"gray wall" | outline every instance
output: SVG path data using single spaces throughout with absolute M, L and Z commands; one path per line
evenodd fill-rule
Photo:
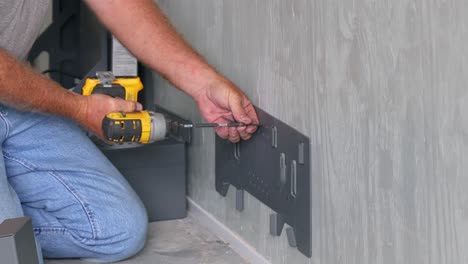
M 274 263 L 439 263 L 468 263 L 468 162 L 467 158 L 468 132 L 468 15 L 468 2 L 463 0 L 443 1 L 428 0 L 356 1 L 310 0 L 196 0 L 160 0 L 161 5 L 176 26 L 193 46 L 224 74 L 242 87 L 258 106 L 309 136 L 312 142 L 313 238 L 313 258 L 309 260 L 288 247 L 286 237 L 273 238 L 268 235 L 268 208 L 249 195 L 244 213 L 235 212 L 232 189 L 227 199 L 218 196 L 214 188 L 214 133 L 210 131 L 195 131 L 195 139 L 190 151 L 189 193 L 192 198 L 247 241 Z M 200 118 L 192 100 L 158 79 L 155 101 L 197 122 Z

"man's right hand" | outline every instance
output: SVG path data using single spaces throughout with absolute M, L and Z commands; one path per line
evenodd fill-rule
M 133 112 L 142 110 L 142 106 L 140 103 L 131 101 L 124 100 L 120 98 L 114 98 L 106 95 L 100 94 L 95 94 L 88 96 L 82 96 L 79 109 L 74 119 L 83 126 L 87 128 L 92 132 L 104 140 L 102 126 L 102 121 L 106 115 L 112 112 Z

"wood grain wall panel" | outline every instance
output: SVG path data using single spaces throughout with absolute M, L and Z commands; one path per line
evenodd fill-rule
M 247 241 L 274 263 L 369 263 L 468 263 L 468 167 L 467 149 L 468 145 L 468 51 L 468 2 L 459 0 L 450 1 L 420 0 L 369 1 L 303 0 L 286 1 L 282 0 L 196 0 L 159 0 L 161 6 L 190 43 L 220 71 L 244 89 L 257 105 L 311 138 L 313 237 L 313 259 L 308 259 L 288 247 L 286 237 L 274 238 L 268 234 L 268 217 L 270 210 L 248 194 L 242 214 L 234 209 L 235 199 L 233 189 L 225 200 L 214 190 L 214 134 L 211 130 L 194 131 L 194 141 L 190 149 L 189 194 L 192 198 Z M 156 82 L 156 102 L 195 121 L 201 120 L 191 99 L 158 78 Z

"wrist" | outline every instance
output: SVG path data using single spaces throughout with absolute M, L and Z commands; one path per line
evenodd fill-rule
M 196 100 L 205 94 L 207 90 L 213 87 L 213 83 L 221 82 L 219 80 L 224 78 L 213 68 L 207 64 L 202 61 L 196 60 L 191 60 L 179 65 L 174 74 L 168 75 L 167 76 L 170 82 L 190 96 L 195 100 Z
M 196 88 L 192 94 L 190 94 L 196 102 L 199 102 L 203 97 L 207 96 L 207 92 L 208 93 L 214 89 L 217 89 L 217 87 L 221 87 L 224 85 L 229 83 L 229 81 L 221 75 L 216 72 L 214 74 L 206 75 L 203 79 L 200 86 Z
M 88 97 L 73 93 L 72 98 L 74 105 L 73 109 L 67 114 L 69 118 L 80 124 L 85 124 L 87 119 L 88 105 Z

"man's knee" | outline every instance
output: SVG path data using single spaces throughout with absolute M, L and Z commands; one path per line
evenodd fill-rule
M 103 252 L 102 257 L 96 257 L 97 260 L 110 261 L 119 261 L 131 257 L 140 251 L 143 247 L 146 240 L 148 224 L 147 212 L 139 200 L 132 208 L 126 208 L 126 210 L 116 210 L 115 213 L 109 216 L 113 219 L 106 223 L 100 223 L 100 228 L 103 234 L 106 234 L 102 237 L 98 237 L 95 242 L 97 247 L 101 247 L 101 251 L 95 248 L 96 252 Z
M 146 211 L 142 203 L 134 193 L 129 192 L 120 199 L 112 198 L 108 198 L 106 203 L 98 205 L 94 205 L 74 203 L 67 207 L 69 216 L 65 217 L 57 223 L 63 225 L 52 230 L 35 225 L 38 232 L 38 237 L 43 247 L 45 257 L 58 258 L 62 258 L 75 257 L 88 259 L 92 259 L 98 262 L 112 262 L 122 260 L 132 256 L 139 252 L 143 247 L 145 243 L 147 232 L 148 220 Z M 101 199 L 106 200 L 105 195 Z
M 144 247 L 147 236 L 148 224 L 148 219 L 145 208 L 142 206 L 134 211 L 130 211 L 121 221 L 121 222 L 125 229 L 124 232 L 126 235 L 123 240 L 121 245 L 122 249 L 120 254 L 122 259 L 130 257 L 134 255 L 140 251 Z
M 78 257 L 93 260 L 99 262 L 110 262 L 119 261 L 131 257 L 140 251 L 143 247 L 146 240 L 148 220 L 146 211 L 140 200 L 129 198 L 124 201 L 116 201 L 115 205 L 97 210 L 92 211 L 92 225 L 91 232 L 81 233 L 80 235 L 74 234 L 76 240 L 79 244 L 79 251 L 85 253 Z

